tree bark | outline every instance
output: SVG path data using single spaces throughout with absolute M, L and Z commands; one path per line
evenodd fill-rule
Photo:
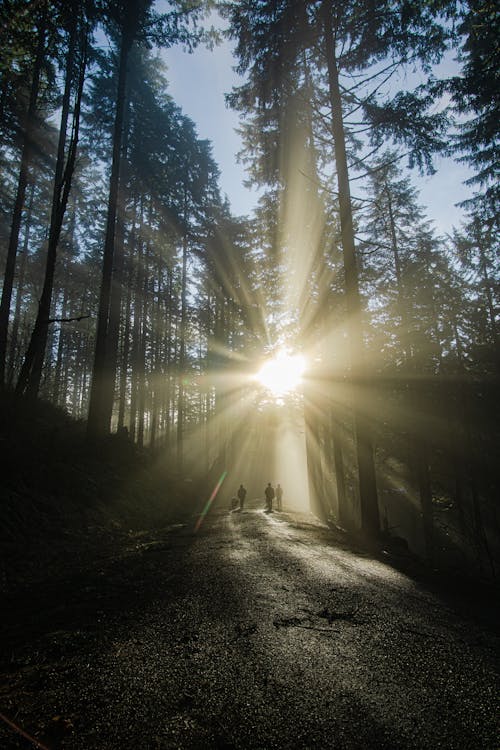
M 38 32 L 37 47 L 34 61 L 29 103 L 24 125 L 24 134 L 19 175 L 16 196 L 14 204 L 2 293 L 0 304 L 0 388 L 4 387 L 6 362 L 9 317 L 15 270 L 15 266 L 19 240 L 20 229 L 28 179 L 28 175 L 33 153 L 33 139 L 36 121 L 36 108 L 40 84 L 40 80 L 45 51 L 45 45 L 47 14 L 47 8 L 44 4 L 40 21 L 38 25 Z
M 397 231 L 390 188 L 386 184 L 385 189 L 389 219 L 389 224 L 396 282 L 396 286 L 400 324 L 400 342 L 406 364 L 406 371 L 410 379 L 406 381 L 405 389 L 410 412 L 413 416 L 413 432 L 411 432 L 410 445 L 411 455 L 415 457 L 416 480 L 418 487 L 422 516 L 424 537 L 427 559 L 432 563 L 434 556 L 434 531 L 431 477 L 430 473 L 425 421 L 420 415 L 425 414 L 422 401 L 417 390 L 418 375 L 416 362 L 413 353 L 410 326 L 410 317 L 406 300 L 403 267 L 401 261 L 397 236 Z
M 145 431 L 147 426 L 146 421 L 146 406 L 147 402 L 146 385 L 146 357 L 148 326 L 148 309 L 149 271 L 150 239 L 148 239 L 145 249 L 144 258 L 144 267 L 143 280 L 141 292 L 142 299 L 141 312 L 141 328 L 139 358 L 138 389 L 138 409 L 137 442 L 138 446 L 142 448 L 144 444 Z M 151 224 L 151 201 L 148 213 L 148 228 Z
M 137 268 L 134 299 L 134 316 L 132 330 L 132 361 L 131 384 L 131 396 L 129 429 L 131 441 L 135 441 L 137 432 L 137 424 L 140 372 L 140 354 L 142 322 L 142 307 L 141 300 L 144 282 L 143 235 L 144 237 L 144 211 L 143 200 L 141 197 L 140 218 L 140 227 L 137 248 Z
M 183 469 L 184 449 L 183 441 L 184 421 L 184 383 L 185 371 L 186 333 L 187 291 L 187 238 L 185 233 L 183 237 L 182 254 L 181 304 L 180 346 L 179 359 L 178 405 L 177 412 L 177 459 L 179 470 L 181 473 Z
M 80 114 L 87 59 L 86 38 L 83 44 L 73 118 L 73 125 L 66 165 L 65 164 L 65 152 L 70 104 L 74 62 L 76 51 L 78 20 L 75 16 L 70 35 L 66 67 L 66 72 L 55 174 L 50 226 L 44 283 L 31 339 L 19 377 L 16 389 L 17 394 L 24 393 L 32 399 L 36 398 L 39 390 L 46 347 L 59 239 L 65 214 L 75 167 L 79 132 Z
M 54 382 L 52 394 L 52 398 L 55 404 L 58 405 L 59 400 L 61 376 L 61 372 L 63 357 L 65 337 L 64 336 L 64 327 L 61 325 L 59 332 L 57 347 L 56 364 L 54 374 Z M 65 288 L 63 293 L 62 308 L 62 316 L 63 318 L 67 316 L 68 294 L 67 286 Z
M 23 245 L 21 253 L 21 257 L 18 282 L 16 292 L 16 301 L 12 326 L 9 359 L 9 367 L 8 384 L 12 388 L 16 371 L 22 360 L 20 349 L 21 345 L 18 346 L 18 339 L 21 314 L 21 307 L 25 278 L 28 255 L 31 226 L 31 221 L 34 198 L 34 186 L 32 185 L 30 190 L 30 194 L 25 225 Z
M 109 433 L 112 407 L 109 403 L 114 387 L 110 388 L 109 380 L 115 381 L 115 372 L 109 372 L 109 360 L 116 357 L 109 349 L 108 336 L 113 270 L 115 251 L 116 219 L 118 204 L 123 127 L 126 103 L 127 64 L 130 50 L 136 29 L 133 4 L 128 2 L 121 37 L 118 74 L 118 80 L 113 137 L 112 164 L 109 193 L 107 219 L 97 325 L 95 350 L 89 406 L 87 433 L 89 440 Z
M 349 180 L 346 152 L 342 107 L 332 21 L 333 10 L 331 0 L 327 0 L 323 5 L 324 15 L 325 49 L 327 61 L 329 95 L 332 119 L 332 131 L 337 172 L 339 205 L 345 281 L 345 288 L 350 351 L 351 373 L 351 383 L 362 391 L 368 384 L 364 372 L 361 309 Z M 360 498 L 361 530 L 369 535 L 378 535 L 380 528 L 380 524 L 373 450 L 368 421 L 363 409 L 356 402 L 356 394 L 354 391 L 352 403 L 354 422 Z
M 117 424 L 117 431 L 121 430 L 125 423 L 126 398 L 127 384 L 127 376 L 129 364 L 130 344 L 130 324 L 132 291 L 132 273 L 129 269 L 128 277 L 126 303 L 125 304 L 125 324 L 123 333 L 119 387 L 119 404 Z

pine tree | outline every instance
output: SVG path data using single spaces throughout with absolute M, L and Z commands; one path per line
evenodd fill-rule
M 47 256 L 44 283 L 38 307 L 38 311 L 29 345 L 15 391 L 20 394 L 25 393 L 32 398 L 38 396 L 47 340 L 58 246 L 71 188 L 76 161 L 80 122 L 80 116 L 88 54 L 87 50 L 89 29 L 87 19 L 79 18 L 77 9 L 73 7 L 68 19 L 66 70 L 55 172 L 52 204 L 48 237 Z M 68 140 L 68 125 L 73 78 L 76 78 L 76 85 L 71 133 Z M 75 60 L 78 46 L 78 65 Z
M 26 110 L 22 113 L 20 123 L 22 138 L 20 163 L 16 194 L 13 207 L 2 293 L 0 304 L 0 389 L 5 383 L 5 374 L 10 310 L 16 261 L 23 210 L 29 174 L 29 169 L 33 156 L 35 130 L 38 124 L 38 113 L 42 68 L 46 53 L 46 43 L 48 20 L 48 7 L 45 1 L 37 11 L 35 24 L 36 33 L 31 52 L 33 61 L 29 97 Z
M 499 93 L 500 59 L 498 40 L 500 29 L 497 6 L 492 0 L 469 0 L 460 7 L 457 34 L 462 43 L 458 58 L 462 65 L 460 74 L 446 83 L 451 91 L 455 108 L 461 119 L 455 144 L 461 160 L 470 165 L 475 174 L 467 180 L 468 184 L 478 186 L 479 192 L 469 203 L 486 212 L 498 227 L 499 213 L 499 197 L 498 176 L 500 121 Z
M 88 434 L 92 439 L 109 431 L 113 404 L 118 340 L 116 333 L 119 329 L 119 321 L 115 319 L 119 312 L 118 296 L 121 285 L 120 272 L 121 262 L 115 263 L 118 204 L 120 189 L 120 170 L 123 141 L 123 126 L 126 109 L 127 65 L 134 40 L 143 41 L 150 37 L 160 44 L 168 45 L 180 40 L 195 44 L 200 35 L 194 32 L 189 33 L 189 21 L 198 17 L 203 8 L 203 3 L 194 3 L 187 14 L 182 4 L 165 14 L 157 14 L 152 8 L 152 0 L 143 0 L 139 3 L 120 2 L 112 7 L 119 32 L 119 57 L 118 61 L 112 146 L 112 159 L 101 287 L 96 336 L 96 346 L 89 406 Z M 113 284 L 116 292 L 116 303 L 112 304 Z M 114 335 L 109 337 L 110 329 Z
M 372 146 L 378 147 L 387 137 L 412 146 L 410 162 L 429 166 L 432 150 L 443 146 L 438 134 L 444 123 L 443 117 L 427 114 L 432 99 L 421 92 L 399 92 L 383 103 L 367 85 L 378 75 L 385 75 L 407 62 L 422 61 L 425 65 L 437 59 L 444 49 L 445 32 L 433 16 L 430 7 L 398 6 L 393 4 L 345 3 L 340 7 L 329 0 L 318 2 L 261 3 L 258 7 L 250 3 L 225 3 L 221 6 L 231 22 L 230 33 L 237 41 L 236 52 L 240 61 L 239 72 L 249 74 L 249 82 L 233 93 L 230 101 L 244 113 L 257 112 L 262 124 L 258 132 L 264 134 L 252 147 L 273 165 L 277 156 L 268 140 L 264 123 L 278 123 L 296 89 L 306 54 L 315 88 L 320 89 L 327 106 L 325 113 L 334 150 L 343 255 L 346 308 L 350 350 L 350 380 L 356 388 L 366 391 L 369 385 L 364 358 L 358 268 L 356 254 L 347 146 L 348 110 L 361 111 L 364 120 L 362 128 L 371 127 Z M 368 420 L 354 397 L 353 402 L 361 507 L 362 529 L 373 534 L 378 531 L 379 521 L 372 445 Z

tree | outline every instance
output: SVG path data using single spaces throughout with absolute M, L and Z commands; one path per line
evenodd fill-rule
M 357 124 L 363 129 L 370 128 L 372 145 L 378 148 L 386 137 L 411 146 L 410 162 L 422 166 L 429 165 L 432 151 L 444 145 L 438 135 L 444 124 L 443 116 L 427 114 L 432 99 L 422 91 L 398 92 L 385 102 L 380 101 L 375 90 L 368 90 L 369 83 L 394 71 L 404 64 L 420 62 L 427 66 L 444 51 L 446 34 L 429 7 L 390 4 L 346 3 L 339 6 L 330 1 L 299 3 L 291 1 L 283 3 L 225 3 L 221 6 L 231 22 L 230 33 L 237 41 L 236 52 L 240 60 L 239 73 L 249 73 L 249 82 L 231 95 L 232 104 L 248 115 L 255 111 L 264 122 L 277 122 L 300 78 L 305 53 L 311 71 L 314 65 L 314 85 L 327 105 L 324 116 L 327 120 L 334 149 L 343 255 L 347 322 L 349 331 L 351 384 L 365 391 L 369 384 L 363 353 L 363 334 L 346 139 L 349 110 L 363 113 L 363 122 Z M 353 404 L 361 506 L 361 523 L 363 530 L 371 534 L 378 532 L 379 522 L 372 443 L 366 416 L 354 398 Z M 267 129 L 263 127 L 257 144 L 251 144 L 273 162 L 273 153 L 268 150 Z
M 498 9 L 492 0 L 469 0 L 460 7 L 457 35 L 462 42 L 458 59 L 462 64 L 460 75 L 451 78 L 445 85 L 451 92 L 455 109 L 461 118 L 455 143 L 456 150 L 461 154 L 460 160 L 469 164 L 475 173 L 466 183 L 479 186 L 479 192 L 470 203 L 480 209 L 486 210 L 498 226 L 500 188 L 498 184 L 499 140 L 500 131 L 499 82 L 500 59 L 498 45 Z
M 96 336 L 96 346 L 89 406 L 88 434 L 92 439 L 109 431 L 113 400 L 117 339 L 116 334 L 109 338 L 109 330 L 118 331 L 118 323 L 115 318 L 120 306 L 111 304 L 113 277 L 115 272 L 115 288 L 120 289 L 119 267 L 114 269 L 117 212 L 120 183 L 120 169 L 123 138 L 123 126 L 126 104 L 127 64 L 131 48 L 136 39 L 145 40 L 150 35 L 163 45 L 168 45 L 180 40 L 194 44 L 199 36 L 187 33 L 190 18 L 196 19 L 202 10 L 202 3 L 195 3 L 186 14 L 182 3 L 166 14 L 160 15 L 153 12 L 151 0 L 143 0 L 138 3 L 121 2 L 114 7 L 119 30 L 119 53 L 112 149 L 112 157 L 106 231 L 103 258 L 103 267 Z
M 496 363 L 497 374 L 500 378 L 500 341 L 498 317 L 498 311 L 500 307 L 500 290 L 498 280 L 495 273 L 495 260 L 498 255 L 498 242 L 491 222 L 483 212 L 476 211 L 468 215 L 468 220 L 462 231 L 455 229 L 452 238 L 456 252 L 465 271 L 472 271 L 474 289 L 484 313 L 484 332 L 478 334 L 478 342 L 491 346 L 492 361 Z
M 16 261 L 23 210 L 29 174 L 29 167 L 33 156 L 34 136 L 38 121 L 37 108 L 39 104 L 39 93 L 41 77 L 43 72 L 42 67 L 45 59 L 48 16 L 48 6 L 45 1 L 37 10 L 35 16 L 36 35 L 31 53 L 33 58 L 29 100 L 26 110 L 23 114 L 20 124 L 22 135 L 21 155 L 16 195 L 13 209 L 0 308 L 0 388 L 4 386 L 7 348 L 9 319 Z
M 19 377 L 16 389 L 17 393 L 26 393 L 33 399 L 38 395 L 47 340 L 58 245 L 70 193 L 73 175 L 75 169 L 80 123 L 80 116 L 87 61 L 88 33 L 87 20 L 79 17 L 77 8 L 72 8 L 72 12 L 67 20 L 68 28 L 68 36 L 65 81 L 56 161 L 44 283 L 31 339 Z M 72 86 L 72 82 L 75 77 L 75 67 L 77 74 L 72 127 L 68 145 L 66 145 Z M 79 61 L 76 66 L 77 48 Z
M 114 357 L 114 351 L 110 352 L 107 346 L 108 328 L 115 323 L 109 319 L 110 313 L 111 290 L 115 249 L 116 223 L 124 116 L 126 103 L 125 98 L 128 56 L 133 42 L 145 20 L 151 2 L 142 2 L 134 5 L 125 2 L 119 10 L 120 39 L 117 89 L 113 133 L 112 166 L 111 170 L 102 276 L 96 336 L 96 346 L 88 418 L 88 436 L 94 438 L 108 431 L 111 412 L 110 393 L 112 399 L 112 388 L 107 381 L 114 381 L 115 373 L 110 368 L 107 360 L 110 355 Z

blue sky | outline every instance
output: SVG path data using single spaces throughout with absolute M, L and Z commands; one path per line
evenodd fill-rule
M 190 54 L 185 52 L 179 47 L 163 51 L 162 56 L 168 66 L 169 91 L 175 101 L 196 124 L 199 137 L 209 139 L 213 145 L 213 155 L 222 172 L 220 182 L 222 190 L 229 198 L 233 213 L 240 215 L 249 214 L 256 202 L 256 193 L 246 189 L 243 185 L 245 174 L 242 166 L 237 163 L 236 155 L 242 145 L 236 132 L 238 117 L 236 113 L 226 106 L 224 97 L 239 80 L 232 68 L 235 63 L 228 43 L 224 43 L 211 52 L 205 48 L 199 48 Z
M 240 147 L 240 140 L 236 132 L 238 115 L 226 106 L 224 96 L 240 80 L 233 69 L 235 64 L 229 43 L 225 42 L 212 52 L 203 47 L 190 54 L 178 47 L 163 51 L 162 56 L 168 66 L 167 76 L 170 83 L 170 92 L 175 101 L 196 124 L 199 137 L 209 139 L 213 145 L 213 155 L 222 172 L 220 182 L 222 190 L 229 198 L 233 213 L 240 215 L 249 214 L 256 203 L 256 194 L 242 186 L 245 175 L 243 167 L 237 163 L 236 155 Z M 420 192 L 420 202 L 426 209 L 429 219 L 433 220 L 439 234 L 450 232 L 453 225 L 457 226 L 462 218 L 462 211 L 453 205 L 471 195 L 470 191 L 462 182 L 469 175 L 465 168 L 451 160 L 439 158 L 435 163 L 438 172 L 432 177 L 419 177 L 416 170 L 413 174 L 414 183 Z

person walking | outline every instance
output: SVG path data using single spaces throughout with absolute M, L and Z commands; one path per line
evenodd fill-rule
M 265 489 L 266 507 L 266 512 L 272 512 L 272 502 L 275 496 L 275 491 L 270 482 L 269 481 Z
M 280 511 L 282 510 L 282 505 L 283 489 L 280 484 L 281 483 L 278 483 L 276 488 L 276 492 L 277 510 Z
M 247 492 L 246 488 L 241 483 L 237 493 L 239 501 L 239 504 L 240 510 L 243 510 L 245 500 Z

